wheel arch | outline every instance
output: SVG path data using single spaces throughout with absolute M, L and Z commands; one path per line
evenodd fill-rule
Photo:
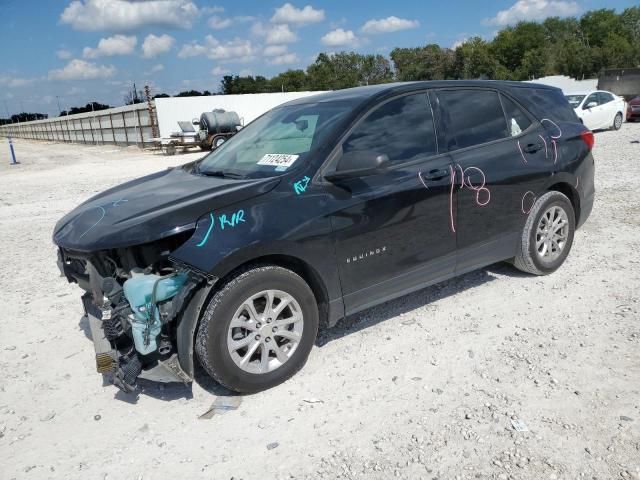
M 549 187 L 547 190 L 550 191 L 556 191 L 561 193 L 565 195 L 570 201 L 574 210 L 576 226 L 579 222 L 581 211 L 580 198 L 578 193 L 576 189 L 570 184 L 566 182 L 557 182 Z

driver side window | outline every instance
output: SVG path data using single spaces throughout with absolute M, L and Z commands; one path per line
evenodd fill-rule
M 434 125 L 428 98 L 426 92 L 399 97 L 385 103 L 376 109 L 357 126 L 343 144 L 343 153 L 364 153 L 376 156 L 385 154 L 389 159 L 389 166 L 407 162 L 437 153 Z
M 599 100 L 598 95 L 597 93 L 592 93 L 592 94 L 588 96 L 583 105 L 583 109 L 587 109 L 589 104 L 592 103 L 596 103 L 596 106 L 600 104 Z

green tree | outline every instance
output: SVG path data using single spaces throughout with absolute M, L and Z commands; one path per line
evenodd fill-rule
M 305 71 L 300 69 L 294 70 L 290 69 L 271 78 L 270 83 L 273 91 L 282 91 L 287 92 L 304 91 L 308 89 L 308 80 Z
M 454 70 L 454 74 L 455 78 L 464 79 L 478 79 L 482 78 L 489 79 L 504 78 L 506 73 L 500 66 L 496 59 L 492 55 L 490 45 L 485 41 L 479 37 L 473 37 L 457 47 L 455 51 Z
M 395 67 L 397 79 L 401 81 L 432 80 L 438 80 L 448 78 L 452 73 L 454 61 L 454 53 L 449 49 L 444 49 L 435 44 L 429 44 L 424 47 L 410 48 L 395 48 L 390 55 Z
M 580 27 L 585 39 L 587 46 L 592 47 L 602 47 L 611 33 L 622 31 L 623 25 L 619 17 L 613 9 L 601 9 L 587 12 L 580 18 Z

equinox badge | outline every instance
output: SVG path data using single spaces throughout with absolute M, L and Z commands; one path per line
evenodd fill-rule
M 347 265 L 349 263 L 360 261 L 370 257 L 379 255 L 386 252 L 386 246 L 384 246 L 379 248 L 373 249 L 367 251 L 351 257 L 347 257 L 346 261 Z

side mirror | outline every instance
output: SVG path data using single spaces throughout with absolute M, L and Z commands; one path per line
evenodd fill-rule
M 199 125 L 200 122 L 198 118 L 193 118 L 192 120 L 192 124 L 195 125 Z
M 594 101 L 590 102 L 586 105 L 585 109 L 590 109 L 598 106 L 598 103 Z
M 344 153 L 338 162 L 337 166 L 335 171 L 325 174 L 324 178 L 331 182 L 347 179 L 369 176 L 382 172 L 388 167 L 389 161 L 389 157 L 385 154 L 381 154 L 368 151 L 357 151 Z

